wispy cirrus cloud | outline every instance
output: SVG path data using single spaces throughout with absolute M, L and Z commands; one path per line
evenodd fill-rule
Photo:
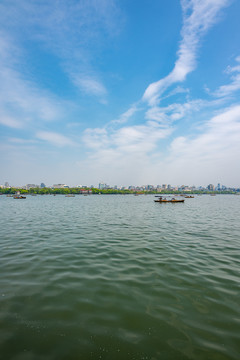
M 53 145 L 61 147 L 66 146 L 73 146 L 74 144 L 74 142 L 69 138 L 61 134 L 55 132 L 45 131 L 40 131 L 36 133 L 36 138 L 43 140 Z
M 165 107 L 155 106 L 150 108 L 146 113 L 146 119 L 151 120 L 157 121 L 159 123 L 165 124 L 166 126 L 177 120 L 181 119 L 185 116 L 191 114 L 191 113 L 196 112 L 204 106 L 206 106 L 206 101 L 204 101 L 199 99 L 197 100 L 193 100 L 183 103 L 173 103 Z
M 158 102 L 160 97 L 169 86 L 178 82 L 183 82 L 186 78 L 186 76 L 196 68 L 197 56 L 197 52 L 199 47 L 200 41 L 203 36 L 212 25 L 216 23 L 217 19 L 217 16 L 222 8 L 230 4 L 230 0 L 204 0 L 200 1 L 196 0 L 182 0 L 181 3 L 183 11 L 183 27 L 181 32 L 182 38 L 177 55 L 179 56 L 172 71 L 165 77 L 156 82 L 153 83 L 148 86 L 143 96 L 143 100 L 148 102 L 149 106 L 155 106 Z
M 10 38 L 6 39 L 1 39 L 0 44 L 0 51 L 1 55 L 0 62 L 0 104 L 1 108 L 0 117 L 0 123 L 13 128 L 21 128 L 34 121 L 49 121 L 61 118 L 63 113 L 63 107 L 58 98 L 50 92 L 38 87 L 25 71 L 20 70 L 21 66 L 22 52 L 12 43 Z M 19 52 L 19 57 L 15 56 Z
M 101 99 L 103 102 L 106 97 L 107 93 L 107 91 L 105 87 L 101 81 L 93 76 L 82 74 L 73 74 L 72 79 L 73 77 L 73 83 L 84 93 L 88 95 L 92 95 L 97 97 Z
M 19 120 L 15 118 L 5 114 L 4 112 L 0 112 L 0 124 L 14 129 L 20 129 L 24 126 L 23 125 Z
M 10 138 L 8 139 L 10 143 L 19 144 L 25 145 L 28 144 L 34 144 L 38 141 L 31 139 L 15 138 Z
M 86 56 L 91 56 L 87 49 L 97 48 L 100 40 L 114 37 L 119 31 L 121 27 L 122 15 L 121 11 L 115 0 L 100 0 L 102 1 L 90 0 L 67 1 L 63 0 L 55 1 L 42 0 L 41 3 L 31 0 L 12 1 L 2 0 L 0 6 L 0 16 L 2 28 L 7 29 L 19 39 L 23 36 L 40 42 L 52 52 L 64 59 L 76 58 L 86 60 Z
M 111 121 L 112 124 L 123 124 L 127 122 L 129 118 L 131 118 L 139 109 L 137 102 L 136 104 L 131 105 L 129 109 L 119 116 L 119 118 Z
M 231 83 L 224 85 L 220 86 L 213 94 L 214 96 L 219 97 L 225 97 L 230 96 L 240 89 L 240 57 L 239 55 L 236 59 L 237 65 L 233 67 L 228 66 L 226 73 L 231 75 Z
M 42 50 L 50 53 L 57 57 L 62 70 L 69 78 L 72 84 L 88 95 L 99 96 L 101 100 L 107 93 L 105 85 L 98 79 L 102 76 L 97 73 L 97 69 L 95 57 L 105 44 L 116 36 L 122 27 L 121 23 L 123 18 L 120 10 L 115 0 L 105 0 L 99 1 L 93 0 L 85 1 L 83 0 L 67 2 L 63 0 L 50 2 L 46 0 L 41 1 L 41 4 L 32 0 L 23 0 L 19 2 L 14 1 L 10 3 L 7 1 L 2 1 L 0 5 L 0 20 L 3 33 L 14 38 L 16 46 L 25 46 L 25 42 L 35 42 Z
M 64 113 L 63 104 L 52 94 L 47 91 L 39 89 L 31 81 L 24 79 L 24 77 L 14 70 L 2 65 L 0 73 L 0 104 L 1 108 L 0 117 L 0 124 L 14 128 L 20 128 L 28 126 L 31 124 L 33 125 L 36 120 L 41 123 L 42 122 L 57 120 L 61 119 Z
M 95 62 L 95 56 L 109 39 L 109 42 L 119 32 L 121 21 L 120 10 L 114 0 L 104 0 L 100 2 L 95 0 L 85 1 L 81 0 L 68 2 L 62 0 L 49 2 L 44 0 L 40 3 L 32 0 L 24 0 L 20 2 L 2 0 L 0 6 L 0 104 L 5 116 L 1 122 L 12 127 L 21 123 L 21 126 L 34 120 L 38 122 L 61 119 L 69 109 L 69 104 L 46 88 L 50 87 L 41 79 L 40 83 L 33 75 L 34 64 L 31 51 L 32 47 L 41 55 L 48 54 L 58 62 L 59 76 L 67 76 L 72 85 L 88 96 L 93 96 L 103 103 L 107 102 L 107 90 L 101 75 L 98 71 Z M 18 122 L 13 121 L 14 113 L 18 113 Z M 56 84 L 51 84 L 52 90 Z M 9 119 L 7 124 L 5 118 Z M 41 69 L 44 74 L 45 69 Z M 30 60 L 29 64 L 26 59 Z

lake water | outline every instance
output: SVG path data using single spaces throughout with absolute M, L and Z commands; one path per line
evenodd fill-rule
M 183 204 L 155 204 L 153 195 L 141 196 L 125 195 L 99 195 L 68 197 L 62 196 L 27 196 L 27 200 L 18 200 L 1 195 L 0 203 L 0 358 L 6 360 L 98 359 L 119 360 L 142 359 L 157 360 L 174 359 L 219 360 L 240 359 L 240 196 L 228 195 L 209 196 L 205 195 L 186 200 Z

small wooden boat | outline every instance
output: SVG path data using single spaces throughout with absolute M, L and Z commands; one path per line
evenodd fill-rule
M 15 199 L 26 199 L 26 196 L 23 196 L 19 193 L 21 192 L 19 191 L 12 197 Z
M 169 199 L 161 199 L 161 198 L 157 200 L 154 200 L 154 202 L 165 203 L 183 203 L 184 201 L 184 199 L 179 200 L 174 198 L 167 200 Z
M 194 198 L 194 196 L 185 196 L 185 198 Z

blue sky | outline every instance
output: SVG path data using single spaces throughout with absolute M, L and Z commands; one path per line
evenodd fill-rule
M 152 184 L 192 185 L 223 184 L 230 186 L 240 186 L 240 24 L 239 20 L 240 4 L 239 0 L 130 0 L 61 0 L 57 1 L 37 0 L 1 0 L 0 8 L 0 185 L 7 181 L 12 185 L 65 183 L 69 185 L 97 185 L 100 181 L 117 186 Z

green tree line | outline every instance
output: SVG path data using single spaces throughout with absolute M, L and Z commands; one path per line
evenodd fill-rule
M 15 194 L 18 190 L 22 194 L 30 194 L 35 195 L 33 194 L 45 195 L 49 194 L 54 195 L 59 194 L 66 195 L 70 194 L 77 195 L 88 193 L 89 190 L 93 194 L 127 194 L 160 194 L 158 195 L 165 194 L 173 194 L 177 195 L 182 194 L 193 194 L 191 195 L 198 194 L 233 194 L 237 192 L 229 190 L 219 191 L 198 190 L 190 191 L 183 191 L 167 190 L 163 190 L 160 192 L 152 190 L 153 191 L 122 190 L 112 189 L 84 188 L 84 189 L 73 187 L 75 188 L 47 188 L 49 187 L 41 188 L 31 188 L 28 190 L 16 188 L 11 188 L 6 188 L 0 189 L 0 194 Z

